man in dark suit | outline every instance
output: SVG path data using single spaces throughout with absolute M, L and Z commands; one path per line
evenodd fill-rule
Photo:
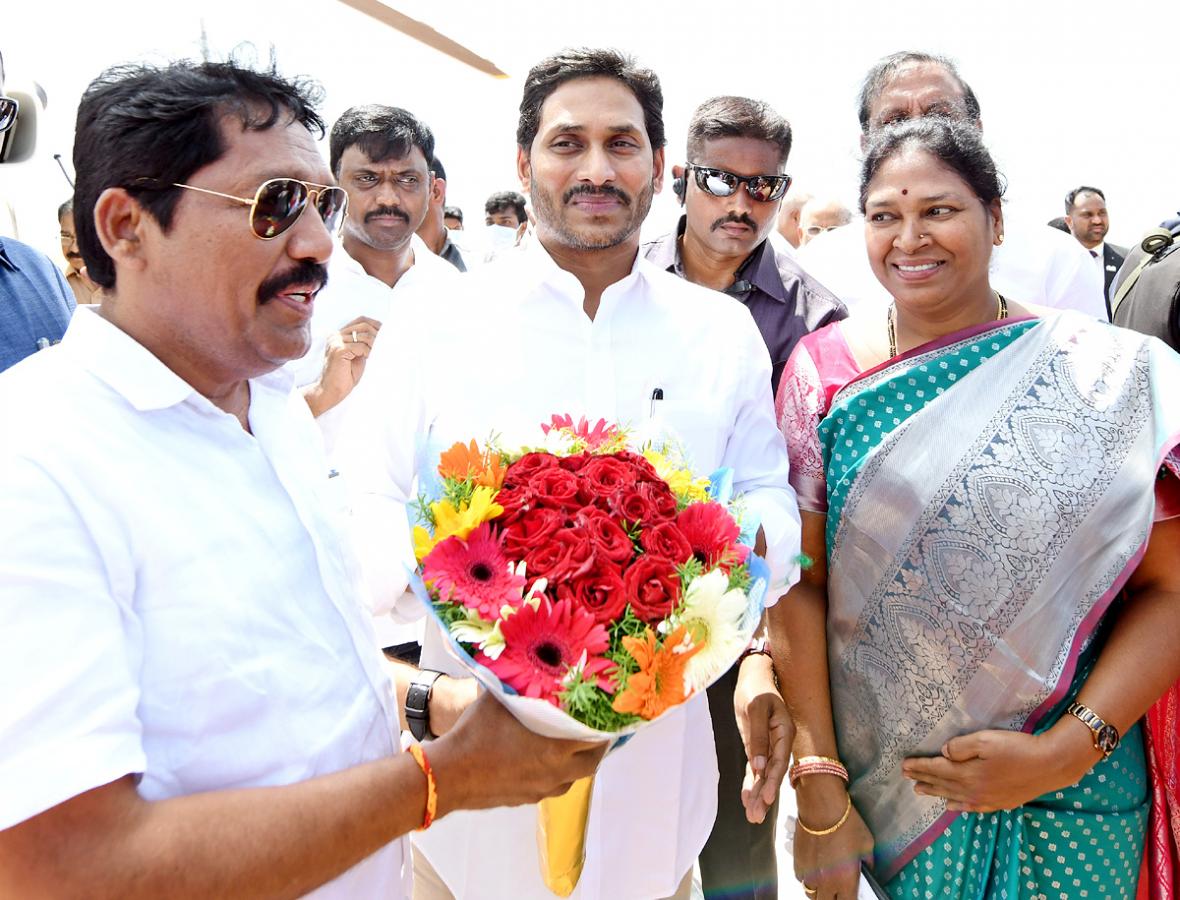
M 1107 309 L 1110 314 L 1109 295 L 1110 287 L 1127 254 L 1127 249 L 1106 243 L 1105 239 L 1109 226 L 1109 218 L 1104 194 L 1099 188 L 1082 185 L 1067 193 L 1065 200 L 1066 221 L 1072 234 L 1088 251 L 1102 269 L 1104 277 L 1104 292 L 1107 298 Z

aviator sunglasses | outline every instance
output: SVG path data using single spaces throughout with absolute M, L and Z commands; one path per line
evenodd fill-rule
M 19 110 L 19 103 L 16 99 L 6 96 L 0 95 L 0 134 L 8 131 L 15 123 Z
M 186 184 L 173 183 L 173 186 L 216 196 L 250 206 L 250 227 L 255 236 L 263 240 L 276 238 L 295 224 L 310 203 L 314 205 L 329 232 L 335 234 L 339 231 L 347 206 L 347 193 L 340 187 L 310 183 L 291 178 L 273 178 L 260 185 L 252 200 Z
M 735 193 L 743 183 L 749 195 L 754 200 L 760 202 L 770 202 L 780 199 L 787 191 L 791 183 L 791 178 L 787 175 L 768 175 L 742 176 L 720 169 L 692 164 L 686 164 L 685 168 L 694 172 L 696 184 L 704 192 L 717 197 L 728 197 Z

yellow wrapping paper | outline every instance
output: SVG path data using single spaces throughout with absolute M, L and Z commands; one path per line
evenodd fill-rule
M 568 897 L 578 884 L 585 862 L 586 833 L 593 785 L 593 775 L 576 781 L 565 794 L 542 800 L 538 807 L 537 838 L 542 877 L 547 887 L 558 897 Z

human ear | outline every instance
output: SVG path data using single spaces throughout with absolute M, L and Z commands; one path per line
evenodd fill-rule
M 116 269 L 142 269 L 146 263 L 144 256 L 144 230 L 149 217 L 138 201 L 122 188 L 108 188 L 101 193 L 94 207 L 94 222 L 97 236 L 103 248 L 114 263 Z
M 529 154 L 524 147 L 517 146 L 517 173 L 523 193 L 528 197 L 531 193 L 531 164 Z

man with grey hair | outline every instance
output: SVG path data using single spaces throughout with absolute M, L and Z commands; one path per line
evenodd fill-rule
M 1006 242 L 993 250 L 991 277 L 993 286 L 1002 294 L 1025 303 L 1058 308 L 1071 308 L 1100 319 L 1107 318 L 1100 273 L 1096 272 L 1087 253 L 1065 235 L 1040 226 L 1029 230 L 1006 216 Z M 916 51 L 902 51 L 883 58 L 866 75 L 857 99 L 862 148 L 875 130 L 905 119 L 938 116 L 969 122 L 983 128 L 979 100 L 948 57 Z M 882 314 L 892 299 L 872 274 L 864 248 L 863 231 L 859 228 L 839 229 L 810 242 L 800 255 L 801 264 L 838 294 L 854 313 L 859 306 Z
M 775 226 L 778 206 L 791 181 L 784 171 L 792 140 L 790 124 L 766 103 L 745 97 L 723 96 L 704 101 L 693 114 L 688 128 L 686 164 L 673 166 L 674 192 L 685 210 L 674 230 L 643 247 L 647 259 L 666 271 L 716 291 L 718 306 L 735 299 L 749 309 L 772 359 L 771 383 L 774 389 L 796 342 L 807 333 L 846 316 L 842 303 L 802 269 L 789 254 L 777 250 L 767 238 Z M 748 756 L 733 715 L 738 688 L 738 665 L 708 690 L 719 772 L 717 820 L 699 859 L 705 898 L 773 898 L 777 896 L 777 864 L 774 839 L 775 810 L 760 809 L 749 815 L 739 799 Z
M 801 247 L 820 235 L 851 223 L 853 212 L 838 199 L 813 198 L 804 205 L 800 212 Z
M 790 190 L 780 204 L 776 227 L 777 233 L 788 247 L 790 252 L 798 249 L 802 242 L 801 237 L 800 220 L 802 208 L 813 197 L 810 193 L 795 188 Z

